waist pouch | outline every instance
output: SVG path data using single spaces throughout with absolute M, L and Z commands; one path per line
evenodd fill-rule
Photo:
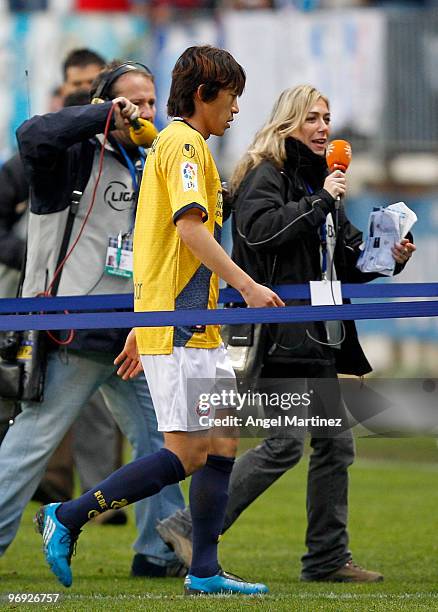
M 221 334 L 234 370 L 237 378 L 249 380 L 254 380 L 259 378 L 266 352 L 266 327 L 261 324 L 239 324 L 235 325 L 223 325 L 221 329 Z
M 0 397 L 4 399 L 42 402 L 43 398 L 44 380 L 45 376 L 47 352 L 47 336 L 45 331 L 35 330 L 29 330 L 21 332 L 0 332 Z

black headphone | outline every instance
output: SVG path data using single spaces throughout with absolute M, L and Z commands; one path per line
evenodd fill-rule
M 93 95 L 93 100 L 100 101 L 109 100 L 111 99 L 109 94 L 112 84 L 121 76 L 126 73 L 133 71 L 140 72 L 153 79 L 153 75 L 149 68 L 145 65 L 137 62 L 127 62 L 120 65 L 103 76 L 96 89 Z

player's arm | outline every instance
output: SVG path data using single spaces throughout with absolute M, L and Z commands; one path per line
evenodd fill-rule
M 126 381 L 137 376 L 142 370 L 142 366 L 136 340 L 135 331 L 134 327 L 128 334 L 123 350 L 114 360 L 114 364 L 118 366 L 117 373 L 122 379 Z
M 284 302 L 270 289 L 257 283 L 237 265 L 231 259 L 205 227 L 202 220 L 202 210 L 193 207 L 177 219 L 176 223 L 177 231 L 181 239 L 196 257 L 207 267 L 240 292 L 248 306 L 253 307 L 284 306 Z M 116 358 L 114 362 L 118 367 L 117 374 L 125 381 L 138 375 L 142 369 L 135 336 L 135 328 L 128 335 L 123 351 Z
M 257 283 L 235 263 L 231 259 L 210 233 L 204 225 L 202 219 L 202 213 L 199 209 L 191 208 L 176 220 L 177 231 L 181 239 L 194 255 L 198 259 L 207 267 L 214 272 L 227 283 L 240 292 L 249 307 L 269 307 L 284 306 L 284 302 L 270 289 Z

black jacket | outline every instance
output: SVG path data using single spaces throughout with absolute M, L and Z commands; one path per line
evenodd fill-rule
M 312 153 L 305 145 L 290 137 L 286 141 L 287 159 L 282 170 L 270 161 L 265 160 L 249 172 L 240 185 L 234 204 L 233 241 L 233 259 L 257 281 L 267 285 L 303 283 L 321 279 L 320 248 L 320 228 L 330 211 L 335 219 L 335 202 L 331 195 L 322 188 L 328 170 L 324 159 Z M 324 322 L 287 323 L 269 326 L 267 355 L 265 361 L 328 365 L 335 363 L 339 373 L 362 375 L 372 371 L 358 340 L 356 328 L 353 321 L 344 321 L 345 338 L 340 349 L 328 347 L 318 342 L 327 342 Z M 334 261 L 338 280 L 349 283 L 364 282 L 377 278 L 378 274 L 364 274 L 355 267 L 363 234 L 350 223 L 341 204 L 338 211 L 338 227 Z M 309 303 L 303 300 L 291 300 L 288 305 Z
M 103 133 L 111 102 L 102 104 L 67 107 L 57 112 L 31 118 L 20 126 L 17 131 L 17 138 L 26 176 L 31 188 L 31 211 L 37 214 L 48 214 L 61 211 L 70 206 L 72 193 L 76 186 L 76 181 L 79 173 L 89 176 L 96 144 L 93 137 L 97 134 Z
M 21 268 L 25 247 L 25 241 L 15 233 L 14 228 L 15 224 L 20 220 L 25 211 L 29 188 L 24 172 L 23 165 L 20 156 L 16 154 L 3 164 L 0 170 L 0 241 L 1 245 L 0 254 L 0 262 L 9 267 L 18 270 Z M 18 205 L 22 205 L 20 209 Z

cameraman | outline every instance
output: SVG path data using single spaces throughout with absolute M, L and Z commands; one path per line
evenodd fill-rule
M 32 194 L 28 241 L 28 252 L 23 296 L 32 296 L 48 290 L 53 278 L 73 191 L 83 191 L 68 247 L 76 244 L 62 269 L 58 295 L 108 294 L 132 293 L 132 278 L 107 273 L 105 267 L 110 239 L 122 235 L 127 244 L 133 228 L 138 184 L 145 154 L 130 139 L 128 118 L 134 115 L 153 121 L 155 114 L 155 91 L 153 74 L 142 64 L 113 62 L 96 78 L 92 90 L 104 103 L 66 108 L 56 113 L 33 117 L 19 128 L 17 133 L 20 151 L 31 186 Z M 123 347 L 126 331 L 115 329 L 77 331 L 66 349 L 54 349 L 49 351 L 43 403 L 23 402 L 22 411 L 6 435 L 0 450 L 0 554 L 4 553 L 14 537 L 23 511 L 39 482 L 51 454 L 86 402 L 99 387 L 118 424 L 133 446 L 135 458 L 159 450 L 162 445 L 149 392 L 144 380 L 125 382 L 116 377 L 113 360 Z M 178 575 L 184 569 L 155 533 L 155 522 L 182 506 L 182 494 L 175 484 L 153 498 L 137 504 L 136 513 L 139 536 L 134 546 L 136 553 L 132 573 L 152 576 Z M 102 134 L 111 109 L 110 135 L 105 146 L 102 175 L 96 190 L 96 181 L 103 142 Z

